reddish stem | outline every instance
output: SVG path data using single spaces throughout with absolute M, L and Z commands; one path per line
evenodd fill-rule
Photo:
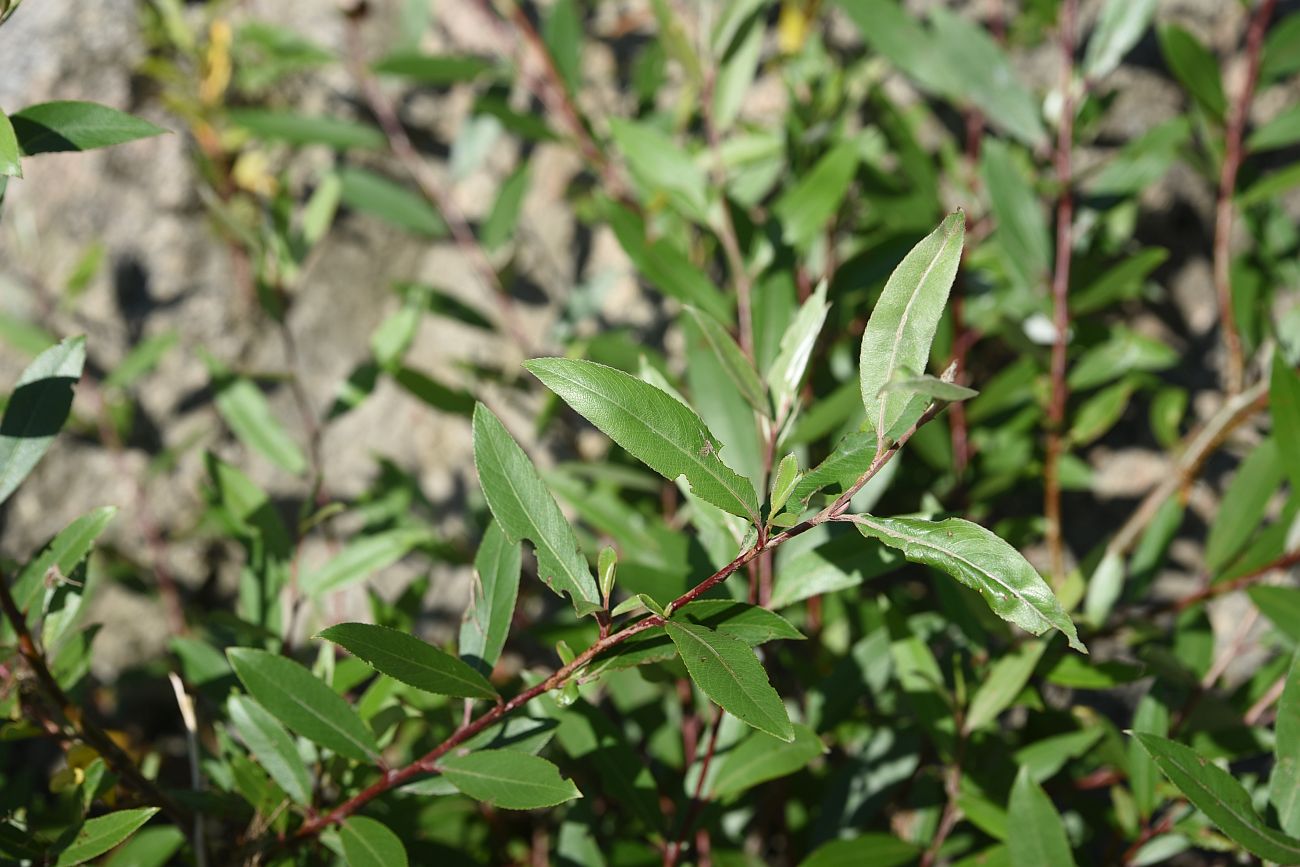
M 1214 274 L 1221 326 L 1221 333 L 1226 355 L 1226 386 L 1229 394 L 1237 394 L 1244 386 L 1244 356 L 1233 305 L 1231 271 L 1231 233 L 1234 214 L 1233 201 L 1238 173 L 1243 157 L 1243 139 L 1251 102 L 1257 85 L 1262 47 L 1268 24 L 1278 0 L 1263 0 L 1256 9 L 1248 26 L 1245 51 L 1246 69 L 1240 94 L 1231 106 L 1225 136 L 1224 155 L 1220 171 L 1213 246 Z

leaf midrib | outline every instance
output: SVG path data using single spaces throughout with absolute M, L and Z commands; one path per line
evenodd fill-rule
M 547 372 L 585 391 L 600 400 L 607 402 L 627 414 L 635 422 L 683 455 L 689 463 L 699 467 L 733 497 L 753 522 L 758 523 L 758 517 L 747 501 L 728 481 L 710 466 L 700 461 L 698 457 L 648 422 L 639 417 L 635 411 L 612 397 L 589 386 L 585 383 L 567 376 L 562 372 L 552 367 L 547 368 Z M 737 480 L 742 477 L 731 471 Z M 690 408 L 681 405 L 689 414 Z M 702 420 L 699 427 L 704 428 Z M 722 463 L 719 456 L 718 461 Z
M 862 516 L 854 516 L 853 520 L 871 527 L 881 533 L 895 539 L 899 539 L 940 552 L 964 564 L 976 572 L 987 576 L 991 581 L 1004 588 L 1031 611 L 1043 623 L 1045 629 L 1055 628 L 1049 619 L 1026 597 L 1022 593 L 993 574 L 962 556 L 939 545 L 919 537 L 913 537 L 892 531 Z
M 412 648 L 427 656 L 426 649 L 437 655 L 428 658 L 437 659 L 439 663 L 448 665 L 447 669 L 440 669 L 415 657 L 405 657 L 371 642 L 364 638 L 351 640 L 353 645 L 378 657 L 385 657 L 434 675 L 440 675 L 465 686 L 474 688 L 477 695 L 482 693 L 482 684 L 466 677 L 457 670 L 456 663 L 463 664 L 459 661 L 430 647 Z
M 891 350 L 890 360 L 886 370 L 885 383 L 891 379 L 896 366 L 899 347 L 916 299 L 920 297 L 930 275 L 945 251 L 949 243 L 956 233 L 951 231 L 946 233 L 939 249 L 928 263 L 904 309 L 897 328 Z M 888 401 L 888 396 L 880 399 L 877 429 L 878 435 L 883 436 L 886 430 L 885 418 Z
M 664 624 L 670 629 L 675 629 L 686 635 L 705 648 L 716 658 L 723 668 L 740 689 L 741 693 L 750 703 L 757 714 L 770 721 L 777 722 L 774 728 L 780 729 L 779 721 L 767 714 L 751 694 L 734 670 L 728 663 L 717 651 L 714 647 L 689 630 L 679 624 Z
M 266 688 L 283 692 L 293 704 L 307 711 L 309 715 L 323 723 L 329 728 L 339 734 L 347 741 L 357 747 L 366 755 L 373 758 L 376 754 L 375 750 L 369 747 L 364 741 L 358 740 L 354 734 L 341 727 L 338 723 L 316 711 L 312 705 L 303 702 L 292 689 L 286 689 L 264 677 L 260 672 L 253 671 L 249 673 L 254 677 L 260 678 Z

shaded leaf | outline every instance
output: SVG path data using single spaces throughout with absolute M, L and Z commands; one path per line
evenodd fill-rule
M 4 112 L 0 110 L 0 176 L 4 176 L 22 178 L 19 146 L 17 139 L 11 123 Z
M 1274 354 L 1269 389 L 1269 407 L 1272 415 L 1275 441 L 1285 443 L 1300 443 L 1300 376 L 1286 364 L 1280 351 Z M 1293 492 L 1300 492 L 1300 449 L 1292 448 L 1278 449 L 1278 457 L 1286 472 Z
M 981 147 L 981 170 L 990 199 L 997 226 L 996 239 L 1013 274 L 1018 277 L 1022 285 L 1035 289 L 1045 286 L 1052 258 L 1050 235 L 1042 203 L 1015 159 L 1012 147 L 995 138 L 988 138 Z
M 1046 865 L 1066 867 L 1075 863 L 1061 818 L 1051 800 L 1030 774 L 1027 768 L 1021 767 L 1012 788 L 1008 808 L 1008 820 L 1015 833 L 1009 833 L 1007 843 L 1012 867 L 1042 867 Z
M 286 111 L 254 108 L 229 109 L 228 117 L 235 124 L 259 138 L 280 141 L 295 145 L 321 144 L 340 150 L 352 148 L 377 149 L 386 146 L 386 139 L 379 129 L 370 125 L 343 118 L 327 116 L 307 116 Z
M 311 778 L 292 738 L 278 720 L 252 698 L 236 694 L 230 696 L 227 702 L 227 711 L 231 721 L 249 750 L 274 781 L 297 803 L 307 805 L 311 803 L 312 791 Z
M 290 729 L 339 755 L 361 762 L 376 761 L 380 752 L 374 736 L 347 701 L 300 664 L 283 656 L 258 649 L 235 647 L 227 649 L 227 656 L 238 677 L 248 691 L 261 705 Z
M 214 402 L 219 413 L 234 434 L 247 446 L 289 473 L 301 474 L 307 467 L 306 458 L 276 417 L 263 393 L 247 378 L 218 375 L 217 391 Z
M 9 396 L 0 427 L 0 503 L 4 502 L 30 473 L 44 455 L 68 417 L 72 405 L 74 384 L 80 379 L 85 360 L 85 340 L 81 337 L 66 339 L 42 352 L 24 371 Z
M 363 816 L 351 816 L 343 822 L 339 830 L 339 838 L 348 867 L 407 867 L 408 858 L 401 839 L 385 825 L 374 819 Z
M 475 464 L 488 505 L 508 540 L 516 544 L 524 538 L 533 543 L 538 561 L 538 575 L 556 594 L 568 594 L 579 617 L 603 607 L 597 585 L 581 552 L 574 532 L 531 462 L 500 421 L 486 406 L 478 403 L 472 416 Z
M 410 52 L 390 55 L 375 63 L 373 68 L 378 73 L 403 77 L 424 85 L 444 85 L 473 80 L 495 70 L 497 66 L 493 60 L 472 56 L 460 56 L 447 54 L 429 55 Z
M 29 155 L 52 152 L 81 151 L 111 146 L 164 133 L 166 130 L 151 123 L 109 107 L 88 102 L 74 101 L 53 101 L 29 106 L 10 116 L 14 131 L 24 154 Z
M 1161 52 L 1172 73 L 1195 100 L 1213 116 L 1221 119 L 1226 109 L 1226 101 L 1218 62 L 1208 49 L 1191 33 L 1176 25 L 1168 24 L 1158 28 L 1158 39 Z
M 349 207 L 372 214 L 397 227 L 425 237 L 443 237 L 447 232 L 446 225 L 438 213 L 423 196 L 382 176 L 361 168 L 347 167 L 337 173 L 341 181 L 340 200 Z
M 794 733 L 781 698 L 772 687 L 762 666 L 748 645 L 734 637 L 702 627 L 671 620 L 664 624 L 692 679 L 707 696 L 740 720 L 783 741 L 793 741 Z
M 806 859 L 800 863 L 800 867 L 902 867 L 913 864 L 922 851 L 916 845 L 883 833 L 870 833 L 848 839 L 836 840 L 821 845 Z
M 1300 834 L 1300 666 L 1294 658 L 1279 702 L 1275 724 L 1274 764 L 1269 784 L 1269 799 L 1275 810 L 1282 830 L 1293 836 Z
M 360 538 L 350 543 L 320 568 L 305 575 L 300 582 L 300 591 L 309 596 L 316 596 L 341 589 L 366 578 L 392 565 L 415 548 L 432 543 L 435 539 L 426 529 L 406 527 L 382 532 Z
M 317 636 L 338 644 L 380 672 L 423 691 L 456 697 L 491 699 L 498 697 L 496 691 L 480 673 L 463 661 L 443 652 L 412 635 L 384 626 L 360 623 L 344 623 L 327 628 Z
M 849 190 L 859 160 L 859 145 L 854 139 L 839 143 L 818 161 L 816 165 L 801 178 L 777 200 L 772 209 L 784 227 L 784 240 L 792 246 L 805 249 L 817 238 L 840 206 Z
M 804 725 L 797 724 L 792 727 L 794 738 L 787 742 L 759 731 L 753 732 L 723 757 L 711 786 L 712 797 L 720 799 L 739 794 L 761 783 L 797 772 L 814 759 L 826 752 L 826 748 L 813 730 Z
M 993 663 L 983 681 L 976 690 L 968 707 L 964 722 L 967 731 L 976 731 L 996 721 L 997 717 L 1012 704 L 1028 682 L 1046 647 L 1045 642 L 1031 641 L 1023 644 Z
M 561 777 L 555 765 L 539 757 L 508 750 L 482 750 L 465 755 L 446 758 L 440 761 L 441 771 L 462 793 L 504 809 L 533 809 L 551 806 L 583 796 L 572 781 Z
M 764 414 L 768 412 L 765 390 L 751 362 L 721 324 L 710 315 L 688 305 L 686 311 L 690 320 L 695 326 L 701 341 L 713 356 L 734 387 L 753 408 Z
M 685 209 L 685 213 L 694 219 L 703 219 L 707 206 L 707 177 L 705 171 L 666 135 L 648 124 L 610 117 L 609 122 L 612 136 L 620 152 L 624 155 L 633 176 L 647 193 L 664 192 Z
M 458 650 L 462 659 L 485 675 L 489 674 L 499 658 L 507 637 L 517 598 L 521 571 L 521 549 L 518 542 L 510 542 L 498 523 L 492 522 L 485 532 L 474 561 L 474 582 L 471 586 L 471 598 L 460 628 Z
M 581 415 L 634 456 L 671 481 L 684 474 L 694 494 L 729 512 L 758 524 L 758 503 L 753 484 L 726 465 L 718 453 L 720 444 L 695 412 L 662 390 L 618 370 L 585 360 L 552 358 L 527 361 L 524 366 Z
M 1259 443 L 1243 460 L 1225 491 L 1206 540 L 1204 555 L 1207 568 L 1214 574 L 1222 570 L 1245 545 L 1262 523 L 1269 500 L 1282 483 L 1285 466 L 1279 452 L 1292 449 L 1279 449 L 1275 438 L 1269 438 Z
M 1084 73 L 1087 78 L 1095 80 L 1107 75 L 1117 67 L 1122 59 L 1139 41 L 1149 26 L 1157 4 L 1157 0 L 1106 0 L 1088 45 L 1083 64 Z
M 1016 549 L 985 528 L 957 517 L 936 521 L 913 518 L 880 518 L 872 516 L 850 516 L 859 531 L 903 552 L 908 559 L 939 569 L 979 592 L 995 613 L 1036 636 L 1050 629 L 1057 629 L 1066 636 L 1071 647 L 1086 653 L 1073 624 L 1044 580 Z
M 158 812 L 157 808 L 150 807 L 115 811 L 103 816 L 86 820 L 71 843 L 59 853 L 54 867 L 69 867 L 86 862 L 107 852 L 130 836 Z
M 771 392 L 778 422 L 789 418 L 796 401 L 813 348 L 822 329 L 830 306 L 826 300 L 827 286 L 823 281 L 801 306 L 781 337 L 779 352 L 767 372 L 766 378 Z

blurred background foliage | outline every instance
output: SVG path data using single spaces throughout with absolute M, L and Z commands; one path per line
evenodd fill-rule
M 1243 839 L 1190 804 L 1126 730 L 1169 736 L 1231 769 L 1268 826 L 1300 834 L 1300 813 L 1269 772 L 1300 759 L 1300 733 L 1272 725 L 1299 633 L 1300 596 L 1291 579 L 1300 544 L 1300 304 L 1300 15 L 1294 3 L 820 0 L 299 3 L 29 0 L 0 33 L 0 108 L 85 95 L 131 110 L 172 132 L 108 152 L 29 159 L 5 192 L 0 232 L 0 365 L 10 382 L 29 359 L 65 335 L 86 332 L 88 359 L 68 435 L 1 517 L 8 576 L 79 515 L 104 534 L 79 576 L 55 664 L 62 680 L 160 780 L 186 780 L 184 728 L 165 674 L 177 671 L 196 698 L 213 802 L 241 843 L 291 820 L 281 790 L 247 755 L 223 710 L 233 679 L 220 648 L 280 641 L 355 700 L 372 727 L 406 751 L 456 723 L 458 703 L 424 699 L 429 729 L 405 729 L 411 696 L 308 644 L 305 637 L 340 619 L 371 619 L 448 644 L 472 595 L 472 565 L 488 516 L 471 467 L 468 420 L 476 398 L 489 402 L 529 447 L 589 552 L 617 548 L 619 588 L 668 602 L 734 555 L 739 541 L 549 397 L 519 367 L 525 357 L 566 354 L 618 367 L 691 396 L 732 467 L 766 491 L 773 449 L 709 328 L 725 329 L 765 376 L 798 312 L 826 306 L 807 381 L 784 394 L 781 446 L 812 468 L 863 424 L 856 350 L 876 295 L 903 254 L 955 207 L 966 211 L 968 245 L 930 365 L 980 393 L 923 430 L 853 506 L 980 521 L 1027 554 L 1073 611 L 1091 657 L 1014 633 L 968 591 L 848 534 L 811 533 L 781 550 L 752 598 L 779 610 L 813 640 L 770 645 L 764 662 L 818 746 L 747 767 L 741 728 L 721 725 L 720 766 L 701 806 L 690 773 L 707 718 L 670 664 L 619 672 L 585 693 L 556 738 L 587 799 L 545 813 L 495 814 L 460 796 L 391 798 L 383 807 L 415 863 L 659 863 L 654 844 L 697 808 L 699 863 L 796 863 L 838 838 L 808 864 L 1046 863 L 1032 853 L 1071 851 L 1079 863 L 1227 863 Z M 36 737 L 31 749 L 4 750 L 2 810 L 52 824 L 113 793 L 69 772 L 51 792 L 49 768 L 75 768 L 56 742 Z M 535 582 L 525 581 L 496 684 L 522 683 L 595 635 Z M 652 815 L 608 794 L 595 746 L 607 729 L 649 769 Z M 3 692 L 7 738 L 33 737 L 12 679 Z M 1026 823 L 1042 830 L 1041 851 L 1016 841 Z

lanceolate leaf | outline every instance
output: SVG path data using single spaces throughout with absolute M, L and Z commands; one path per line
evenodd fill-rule
M 0 177 L 22 177 L 19 147 L 12 125 L 5 113 L 0 110 Z
M 343 823 L 339 831 L 339 837 L 348 867 L 407 867 L 408 857 L 401 840 L 393 831 L 379 821 L 363 816 L 352 816 Z
M 1061 818 L 1049 797 L 1032 777 L 1028 768 L 1021 767 L 1012 788 L 1008 809 L 1008 819 L 1015 832 L 1008 835 L 1011 867 L 1040 867 L 1044 865 L 1072 867 L 1075 863 Z
M 720 444 L 693 410 L 658 388 L 615 369 L 589 361 L 547 357 L 524 363 L 528 369 L 579 413 L 626 450 L 671 481 L 684 474 L 694 494 L 730 513 L 758 522 L 758 503 L 753 484 L 727 466 L 718 453 Z
M 297 145 L 324 144 L 336 149 L 360 148 L 373 149 L 383 147 L 386 140 L 380 130 L 372 126 L 343 118 L 324 116 L 306 116 L 283 111 L 248 108 L 231 110 L 229 117 L 235 124 L 264 139 L 278 140 Z
M 411 686 L 431 693 L 458 697 L 492 699 L 498 694 L 483 676 L 466 663 L 441 651 L 413 636 L 395 629 L 376 625 L 359 623 L 344 623 L 329 628 L 320 633 L 320 637 L 338 644 L 379 671 Z
M 535 545 L 539 578 L 557 593 L 569 595 L 577 613 L 581 616 L 602 608 L 599 591 L 588 564 L 581 554 L 574 532 L 527 456 L 495 415 L 482 404 L 477 404 L 473 415 L 473 434 L 475 463 L 488 505 L 508 540 L 515 544 L 526 538 Z
M 1230 774 L 1202 757 L 1189 747 L 1156 735 L 1134 732 L 1134 736 L 1155 762 L 1157 766 L 1178 788 L 1184 795 L 1230 838 L 1261 858 L 1283 864 L 1300 864 L 1300 841 L 1270 827 L 1255 811 L 1250 795 Z
M 115 507 L 102 507 L 75 520 L 59 533 L 39 555 L 28 563 L 19 573 L 13 587 L 13 593 L 21 610 L 29 610 L 51 569 L 56 569 L 59 575 L 69 576 L 90 552 L 94 542 L 116 515 Z
M 803 725 L 793 725 L 794 740 L 786 742 L 761 732 L 753 732 L 725 755 L 712 782 L 712 794 L 715 799 L 741 793 L 758 784 L 797 772 L 814 759 L 826 752 L 826 748 L 813 730 Z
M 1294 836 L 1300 834 L 1300 665 L 1294 659 L 1279 703 L 1275 729 L 1275 760 L 1269 787 L 1270 801 L 1276 811 L 1282 830 Z
M 378 759 L 379 749 L 374 736 L 347 701 L 300 664 L 277 654 L 251 648 L 230 648 L 226 653 L 236 673 L 250 694 L 265 708 L 293 731 L 345 757 L 362 762 Z
M 458 650 L 461 658 L 484 674 L 489 674 L 499 658 L 507 637 L 517 597 L 521 568 L 521 551 L 519 543 L 509 541 L 498 523 L 494 522 L 487 527 L 474 562 L 475 578 L 471 588 L 471 598 L 461 625 Z
M 1087 77 L 1095 80 L 1108 74 L 1117 67 L 1125 54 L 1137 44 L 1149 25 L 1158 0 L 1107 0 L 1088 44 L 1084 62 L 1084 71 Z
M 1037 636 L 1054 627 L 1065 634 L 1071 647 L 1086 653 L 1084 645 L 1079 641 L 1075 627 L 1044 580 L 1016 549 L 985 528 L 965 520 L 954 518 L 936 521 L 913 518 L 880 518 L 872 516 L 851 516 L 852 520 L 862 534 L 899 550 L 910 560 L 931 566 L 950 575 L 980 593 L 996 614 Z
M 82 336 L 65 340 L 41 353 L 24 371 L 9 397 L 0 426 L 0 503 L 4 502 L 33 469 L 46 452 L 69 415 L 73 398 L 73 386 L 81 375 L 85 359 L 85 342 Z
M 1275 352 L 1269 387 L 1269 405 L 1273 419 L 1275 439 L 1281 443 L 1300 443 L 1300 376 L 1287 365 L 1280 352 Z M 1289 477 L 1292 491 L 1300 491 L 1300 449 L 1292 448 L 1279 449 L 1278 456 Z
M 533 809 L 551 806 L 583 796 L 570 780 L 561 777 L 555 765 L 539 757 L 508 750 L 481 750 L 467 755 L 448 758 L 440 762 L 441 771 L 463 794 L 505 809 Z
M 765 414 L 769 412 L 765 392 L 752 363 L 722 326 L 710 315 L 693 307 L 687 307 L 686 311 L 696 327 L 701 339 L 714 356 L 732 384 L 751 406 Z
M 258 761 L 275 782 L 297 803 L 307 805 L 311 801 L 312 786 L 309 774 L 290 735 L 274 716 L 249 696 L 231 695 L 227 703 L 229 716 L 241 738 Z
M 111 146 L 164 133 L 166 130 L 151 123 L 109 107 L 88 102 L 70 101 L 54 101 L 30 106 L 10 116 L 21 149 L 27 155 L 65 151 L 81 151 Z
M 782 421 L 789 417 L 804 376 L 806 368 L 814 346 L 824 324 L 829 308 L 826 298 L 827 285 L 823 282 L 803 304 L 781 338 L 779 354 L 767 372 L 767 381 L 771 391 L 778 421 Z
M 298 446 L 281 425 L 262 392 L 248 379 L 219 374 L 215 402 L 218 412 L 240 440 L 278 466 L 295 475 L 306 470 L 306 460 Z
M 105 853 L 126 839 L 157 813 L 159 809 L 150 807 L 116 811 L 103 816 L 87 820 L 69 845 L 60 853 L 54 867 L 69 867 L 86 862 Z
M 781 699 L 769 682 L 765 671 L 748 645 L 739 639 L 696 625 L 670 620 L 665 626 L 692 679 L 707 696 L 740 720 L 783 741 L 793 741 L 794 732 Z
M 347 546 L 319 569 L 304 576 L 301 585 L 302 592 L 311 596 L 316 596 L 348 586 L 392 565 L 416 547 L 433 541 L 432 535 L 425 529 L 406 527 L 363 537 Z
M 899 392 L 881 393 L 881 389 L 903 370 L 918 372 L 926 370 L 931 345 L 959 264 L 964 237 L 964 213 L 959 211 L 951 215 L 933 232 L 911 250 L 891 275 L 872 313 L 863 336 L 860 359 L 860 387 L 868 419 L 879 437 L 883 437 L 905 411 L 910 395 Z

